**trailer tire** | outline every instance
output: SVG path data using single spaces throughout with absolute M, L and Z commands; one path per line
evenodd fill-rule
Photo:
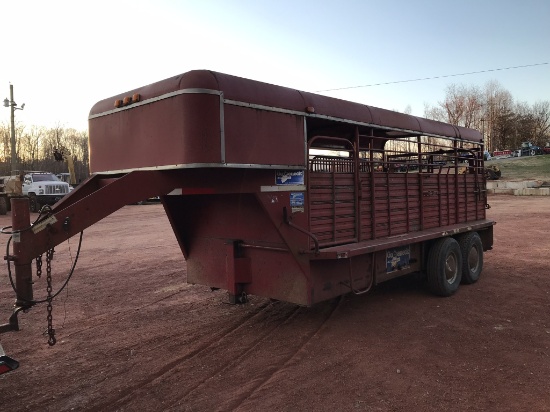
M 30 203 L 30 211 L 33 212 L 38 213 L 40 210 L 40 204 L 35 194 L 31 194 L 29 195 Z
M 486 179 L 489 180 L 497 180 L 497 177 L 495 173 L 492 169 L 486 169 L 485 171 Z
M 483 247 L 481 239 L 477 232 L 470 232 L 459 237 L 458 240 L 462 255 L 462 284 L 472 284 L 478 281 L 483 268 Z
M 8 211 L 8 202 L 6 197 L 5 196 L 1 196 L 0 199 L 0 215 L 6 215 Z
M 437 239 L 429 250 L 426 268 L 428 285 L 433 294 L 446 297 L 453 295 L 457 290 L 460 284 L 462 276 L 462 256 L 460 246 L 454 238 L 450 237 Z

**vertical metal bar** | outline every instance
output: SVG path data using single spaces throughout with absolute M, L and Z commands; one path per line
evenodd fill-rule
M 332 240 L 336 242 L 336 219 L 337 221 L 336 212 L 336 164 L 333 160 L 331 163 L 332 174 L 331 172 L 332 182 L 332 215 L 333 221 Z
M 464 173 L 464 218 L 466 223 L 468 220 L 468 202 L 470 201 L 470 197 L 468 191 L 468 175 L 471 173 Z
M 371 238 L 374 239 L 376 238 L 376 202 L 375 193 L 376 195 L 375 186 L 374 163 L 374 156 L 373 152 L 374 142 L 374 138 L 372 128 L 371 130 L 371 138 L 369 144 L 370 169 L 371 189 Z
M 362 240 L 360 227 L 361 228 L 360 220 L 361 214 L 360 204 L 361 192 L 361 187 L 359 171 L 359 131 L 357 125 L 355 128 L 354 157 L 354 162 L 355 196 L 355 237 L 357 242 Z
M 459 208 L 460 204 L 460 198 L 458 188 L 459 187 L 458 182 L 458 174 L 457 176 L 456 174 L 454 183 L 455 193 L 455 221 L 451 223 L 458 223 L 460 219 L 460 212 Z M 469 169 L 465 171 L 468 173 Z M 468 166 L 470 165 L 468 162 Z M 467 173 L 463 174 L 466 175 Z
M 405 181 L 406 201 L 406 217 L 407 233 L 411 232 L 410 223 L 410 206 L 409 185 L 409 169 L 408 164 L 406 169 L 405 176 Z
M 423 182 L 422 163 L 422 147 L 421 136 L 417 136 L 417 141 L 418 165 L 419 169 L 418 175 L 419 183 L 419 220 L 420 230 L 424 230 L 424 207 L 423 190 L 424 186 Z
M 438 212 L 438 218 L 439 226 L 442 226 L 442 211 L 441 192 L 441 184 L 442 170 L 441 167 L 437 176 L 437 182 L 438 202 L 439 209 Z M 448 176 L 448 171 L 447 174 Z
M 13 241 L 13 252 L 15 272 L 15 282 L 17 297 L 16 306 L 25 307 L 31 306 L 31 301 L 33 300 L 32 273 L 32 260 L 28 261 L 23 261 L 19 257 L 24 255 L 23 244 L 28 245 L 32 240 L 33 233 L 30 230 L 30 211 L 28 198 L 11 198 L 12 221 Z
M 220 92 L 220 135 L 221 163 L 225 163 L 226 161 L 225 135 L 224 118 L 224 97 L 223 92 Z
M 304 141 L 305 151 L 304 155 L 306 168 L 305 172 L 306 186 L 306 200 L 308 207 L 306 212 L 307 214 L 308 228 L 307 226 L 308 231 L 312 231 L 312 217 L 311 182 L 310 184 L 311 177 L 312 161 L 310 161 L 309 154 L 310 146 L 307 137 L 307 119 L 304 115 Z M 308 236 L 308 248 L 311 249 L 311 240 Z
M 389 168 L 390 170 L 389 163 L 385 173 L 387 189 L 386 193 L 387 197 L 387 201 L 388 223 L 388 236 L 392 236 L 392 226 L 391 221 L 392 223 L 391 214 L 391 192 L 389 174 Z

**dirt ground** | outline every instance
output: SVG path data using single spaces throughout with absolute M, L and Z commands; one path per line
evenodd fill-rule
M 550 197 L 490 196 L 488 216 L 496 221 L 494 250 L 485 253 L 485 267 L 479 283 L 463 287 L 451 298 L 433 297 L 424 285 L 408 277 L 382 284 L 365 296 L 347 296 L 309 308 L 253 297 L 248 305 L 230 306 L 225 292 L 186 284 L 185 264 L 161 205 L 127 206 L 86 231 L 75 275 L 66 290 L 54 301 L 53 320 L 59 343 L 51 348 L 46 341 L 46 308 L 43 304 L 20 316 L 21 331 L 0 335 L 4 350 L 22 364 L 17 371 L 0 376 L 0 408 L 5 411 L 260 411 L 443 411 L 535 411 L 550 410 L 550 239 L 548 228 L 550 217 Z M 63 281 L 79 243 L 74 239 L 57 249 L 53 267 L 56 285 Z M 4 265 L 0 272 L 0 322 L 8 320 L 13 299 Z M 35 298 L 45 296 L 45 277 L 35 281 Z M 10 215 L 0 217 L 0 226 L 10 225 Z M 2 236 L 0 246 L 5 249 L 8 236 Z

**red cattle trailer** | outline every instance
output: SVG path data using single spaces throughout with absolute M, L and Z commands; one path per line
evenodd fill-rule
M 308 306 L 347 293 L 365 293 L 378 283 L 415 272 L 425 273 L 432 292 L 447 297 L 455 292 L 460 284 L 477 282 L 483 263 L 483 252 L 492 248 L 494 222 L 486 218 L 487 204 L 482 135 L 477 131 L 373 107 L 204 70 L 189 72 L 103 100 L 91 109 L 89 120 L 91 177 L 53 207 L 46 207 L 32 226 L 26 199 L 13 199 L 13 249 L 7 260 L 14 268 L 13 285 L 17 292 L 16 310 L 3 330 L 17 329 L 17 312 L 33 305 L 32 262 L 44 253 L 49 264 L 52 248 L 125 205 L 159 195 L 187 264 L 188 282 L 228 290 L 231 303 L 244 302 L 248 293 Z

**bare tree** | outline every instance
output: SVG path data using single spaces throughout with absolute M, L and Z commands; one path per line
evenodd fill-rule
M 10 126 L 6 123 L 2 123 L 0 126 L 0 156 L 2 162 L 9 162 L 11 154 L 10 131 Z M 5 175 L 5 172 L 1 173 Z
M 534 141 L 540 145 L 542 145 L 549 141 L 550 141 L 550 101 L 538 101 L 533 106 L 533 114 L 535 126 L 535 136 Z
M 21 169 L 34 170 L 37 168 L 39 157 L 40 142 L 45 133 L 45 127 L 32 126 L 29 132 L 23 133 L 19 136 L 19 156 L 21 164 Z
M 424 117 L 425 117 L 429 119 L 440 121 L 446 121 L 446 115 L 445 111 L 441 108 L 436 106 L 431 106 L 425 102 L 424 107 Z

